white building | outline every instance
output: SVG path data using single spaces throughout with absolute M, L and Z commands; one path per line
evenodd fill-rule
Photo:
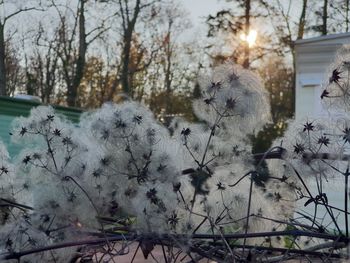
M 344 44 L 350 44 L 350 33 L 342 33 L 300 40 L 295 41 L 296 61 L 296 90 L 295 117 L 298 121 L 307 118 L 311 119 L 323 116 L 325 117 L 329 114 L 327 110 L 323 108 L 320 97 L 324 88 L 323 86 L 329 83 L 331 69 L 329 68 L 336 58 L 337 52 Z M 327 193 L 329 204 L 338 207 L 344 207 L 344 178 L 337 177 L 327 182 Z M 311 191 L 315 194 L 318 192 L 316 182 L 310 180 L 310 184 Z M 339 227 L 345 230 L 345 221 L 342 214 L 338 219 Z M 302 201 L 299 206 L 299 208 L 311 214 L 313 213 L 313 207 L 304 208 Z M 326 214 L 325 208 L 319 208 L 318 215 Z M 325 216 L 326 221 L 330 222 L 331 220 L 329 216 Z M 330 226 L 334 228 L 334 224 Z
M 341 34 L 336 34 L 312 38 L 308 39 L 298 40 L 295 43 L 296 59 L 296 93 L 295 114 L 295 118 L 300 120 L 306 117 L 319 117 L 328 113 L 322 108 L 320 96 L 323 90 L 321 86 L 322 84 L 327 82 L 330 76 L 326 75 L 329 67 L 335 59 L 337 50 L 345 44 L 350 44 L 350 33 L 343 33 Z

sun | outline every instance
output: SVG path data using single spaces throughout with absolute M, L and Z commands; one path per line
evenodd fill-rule
M 257 31 L 252 29 L 248 32 L 250 33 L 246 36 L 243 32 L 240 36 L 240 37 L 242 40 L 247 42 L 249 46 L 250 47 L 254 46 L 257 38 Z

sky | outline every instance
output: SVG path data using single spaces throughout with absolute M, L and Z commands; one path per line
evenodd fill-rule
M 199 27 L 203 31 L 205 28 L 205 20 L 208 15 L 211 14 L 213 15 L 224 8 L 228 8 L 232 7 L 233 3 L 229 3 L 224 0 L 172 0 L 175 1 L 180 1 L 185 9 L 187 10 L 192 21 L 193 25 L 197 31 Z M 290 12 L 290 14 L 293 18 L 296 15 L 301 7 L 301 0 L 293 0 Z M 287 10 L 289 1 L 284 0 L 280 1 Z M 273 3 L 275 1 L 267 1 Z
M 193 27 L 188 31 L 183 33 L 181 39 L 186 41 L 190 40 L 195 41 L 208 41 L 208 39 L 205 39 L 208 30 L 205 21 L 209 14 L 215 15 L 219 11 L 223 9 L 224 7 L 230 5 L 224 0 L 180 0 L 184 9 L 188 12 L 189 19 L 190 19 Z M 179 1 L 175 0 L 173 1 Z
M 206 17 L 210 14 L 214 14 L 218 11 L 222 9 L 226 4 L 227 7 L 227 3 L 223 0 L 181 0 L 183 4 L 184 7 L 189 11 L 193 24 L 196 26 L 205 20 L 205 16 Z

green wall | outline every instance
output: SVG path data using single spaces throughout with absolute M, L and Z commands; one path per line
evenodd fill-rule
M 9 134 L 12 121 L 17 117 L 21 116 L 26 117 L 30 115 L 30 110 L 34 107 L 40 106 L 42 104 L 35 102 L 26 100 L 0 96 L 0 140 L 5 143 L 10 154 L 12 156 L 16 155 L 20 150 L 21 146 L 11 142 L 11 139 Z M 56 112 L 65 115 L 70 121 L 78 123 L 80 116 L 83 111 L 81 109 L 71 108 L 59 106 L 51 105 L 55 108 Z

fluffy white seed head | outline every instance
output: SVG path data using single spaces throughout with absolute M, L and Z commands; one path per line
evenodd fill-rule
M 253 134 L 259 131 L 266 123 L 270 121 L 270 109 L 268 95 L 261 83 L 262 83 L 259 77 L 251 72 L 237 65 L 228 63 L 214 69 L 209 78 L 203 78 L 201 85 L 202 97 L 194 102 L 193 106 L 195 114 L 201 119 L 212 125 L 216 121 L 218 113 L 228 117 L 223 119 L 221 123 L 222 127 L 221 132 L 231 137 L 240 135 Z

